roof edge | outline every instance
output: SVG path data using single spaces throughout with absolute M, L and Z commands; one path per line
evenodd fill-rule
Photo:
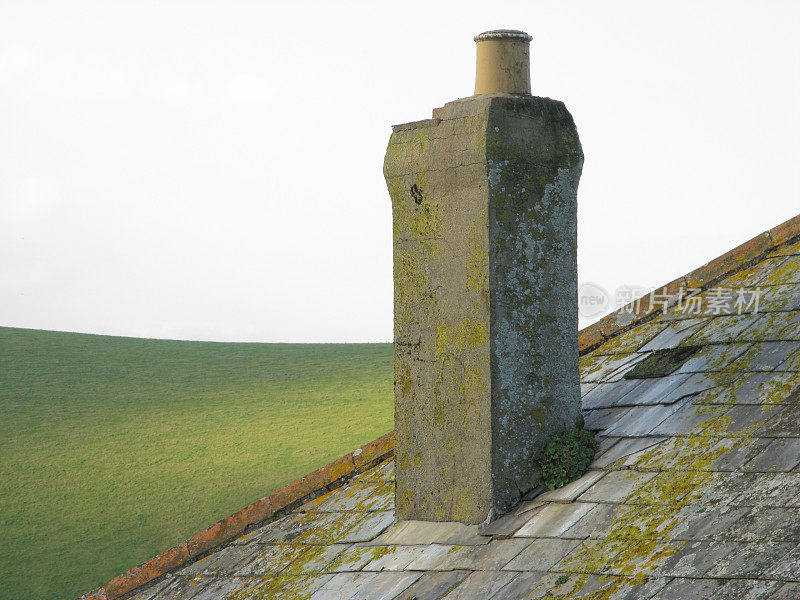
M 681 277 L 657 288 L 658 293 L 672 294 L 682 287 L 686 288 L 707 289 L 721 280 L 758 262 L 775 249 L 794 241 L 800 236 L 800 214 L 760 234 Z M 653 319 L 663 312 L 663 308 L 651 305 L 649 293 L 608 315 L 579 331 L 579 351 L 581 355 L 591 352 L 608 340 L 636 326 Z M 633 314 L 633 320 L 624 324 L 620 323 L 617 317 L 623 312 Z
M 305 502 L 340 486 L 352 477 L 393 455 L 394 451 L 394 430 L 246 507 L 196 534 L 180 544 L 133 568 L 93 591 L 81 596 L 79 600 L 118 600 L 136 589 L 165 575 L 172 570 L 201 558 L 226 542 L 263 523 L 288 512 Z M 681 287 L 706 289 L 720 280 L 757 262 L 776 249 L 800 238 L 800 214 L 766 231 L 681 277 L 658 288 L 670 294 Z M 608 340 L 659 315 L 663 309 L 650 306 L 648 294 L 578 331 L 579 349 L 581 355 L 591 352 Z M 633 320 L 625 325 L 618 323 L 617 317 L 620 313 L 632 311 L 639 304 Z
M 316 470 L 193 535 L 183 542 L 120 575 L 93 591 L 81 596 L 79 600 L 116 600 L 184 565 L 198 560 L 225 543 L 258 526 L 265 522 L 287 513 L 306 502 L 342 485 L 351 478 L 393 455 L 394 447 L 394 431 L 390 432 L 321 468 Z

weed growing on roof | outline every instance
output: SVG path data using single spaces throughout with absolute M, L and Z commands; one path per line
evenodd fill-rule
M 594 454 L 597 445 L 593 435 L 581 427 L 577 427 L 572 431 L 567 433 L 554 435 L 544 446 L 541 456 L 541 482 L 550 490 L 559 488 L 579 478 L 586 472 Z

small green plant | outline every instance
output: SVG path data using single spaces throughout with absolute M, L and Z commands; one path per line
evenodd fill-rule
M 553 435 L 543 448 L 541 456 L 541 482 L 550 490 L 559 488 L 581 477 L 587 470 L 596 449 L 596 442 L 593 435 L 581 427 L 576 427 L 573 431 L 566 433 Z
M 558 586 L 562 585 L 568 581 L 569 577 L 567 574 L 561 574 L 556 580 L 554 585 Z

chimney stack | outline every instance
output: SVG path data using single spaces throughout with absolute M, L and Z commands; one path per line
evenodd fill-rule
M 401 519 L 479 523 L 509 510 L 539 482 L 537 460 L 543 444 L 555 433 L 571 430 L 581 420 L 577 336 L 576 193 L 584 158 L 573 119 L 562 102 L 530 95 L 528 47 L 531 38 L 522 31 L 500 30 L 477 35 L 476 95 L 453 101 L 434 111 L 435 118 L 394 126 L 383 168 L 393 208 L 396 514 Z

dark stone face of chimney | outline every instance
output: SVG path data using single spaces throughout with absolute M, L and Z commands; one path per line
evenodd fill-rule
M 393 207 L 395 306 L 395 342 L 396 510 L 398 518 L 479 523 L 491 515 L 505 512 L 538 483 L 537 456 L 551 434 L 571 430 L 580 419 L 577 330 L 576 192 L 584 158 L 573 120 L 561 102 L 524 94 L 482 94 L 446 104 L 433 119 L 394 127 L 383 167 Z

